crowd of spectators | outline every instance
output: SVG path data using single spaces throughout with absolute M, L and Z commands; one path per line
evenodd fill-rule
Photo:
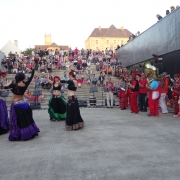
M 173 12 L 174 10 L 179 8 L 179 5 L 177 5 L 175 9 L 175 6 L 171 6 L 170 9 L 171 10 L 166 10 L 166 16 Z M 163 17 L 161 15 L 157 14 L 156 16 L 159 22 Z
M 46 78 L 46 73 L 50 73 L 49 79 L 53 81 L 53 78 L 56 74 L 57 71 L 63 71 L 64 75 L 61 79 L 67 80 L 68 78 L 65 71 L 72 69 L 76 71 L 78 83 L 79 88 L 84 84 L 95 86 L 99 86 L 104 85 L 105 77 L 111 75 L 118 77 L 121 75 L 122 69 L 121 63 L 116 57 L 115 51 L 106 48 L 104 51 L 96 50 L 98 51 L 90 50 L 83 50 L 85 49 L 78 50 L 76 47 L 73 51 L 70 47 L 69 50 L 66 51 L 62 49 L 58 50 L 44 50 L 40 49 L 32 51 L 30 55 L 26 55 L 25 53 L 19 54 L 13 54 L 10 52 L 8 57 L 4 58 L 1 63 L 0 70 L 0 88 L 3 88 L 7 82 L 6 75 L 9 74 L 16 74 L 19 72 L 24 72 L 27 80 L 29 76 L 29 73 L 31 73 L 32 61 L 35 61 L 35 68 L 37 72 L 33 79 L 31 83 L 32 83 L 35 89 L 43 88 L 44 89 L 51 89 L 51 85 Z M 67 88 L 67 85 L 64 85 L 64 88 Z

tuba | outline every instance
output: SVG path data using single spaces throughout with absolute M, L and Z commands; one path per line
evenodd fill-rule
M 161 76 L 158 75 L 158 71 L 156 67 L 152 65 L 150 61 L 146 61 L 148 62 L 145 62 L 143 69 L 145 76 L 149 79 L 148 84 L 149 87 L 153 80 L 156 80 L 161 82 L 161 87 L 162 89 L 165 85 L 165 79 Z

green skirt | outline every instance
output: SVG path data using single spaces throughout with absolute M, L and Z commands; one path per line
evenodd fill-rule
M 58 121 L 65 120 L 66 118 L 66 99 L 62 96 L 61 96 L 58 98 L 51 97 L 49 101 L 49 107 L 48 111 L 50 118 L 51 121 L 57 120 Z

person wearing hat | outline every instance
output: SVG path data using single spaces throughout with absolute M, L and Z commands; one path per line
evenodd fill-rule
M 149 84 L 146 84 L 146 86 L 149 91 L 148 105 L 149 107 L 149 114 L 146 115 L 150 116 L 158 116 L 159 114 L 158 108 L 158 104 L 160 96 L 160 93 L 161 85 L 160 81 L 159 81 L 153 77 L 153 81 Z
M 166 78 L 167 74 L 168 73 L 164 72 L 161 74 L 161 77 L 164 83 L 160 90 L 160 94 L 159 105 L 160 105 L 162 114 L 167 114 L 168 112 L 167 106 L 166 103 L 166 98 L 168 93 L 169 79 L 167 76 Z
M 139 84 L 140 88 L 139 93 L 139 99 L 140 111 L 143 112 L 147 112 L 146 98 L 147 92 L 146 83 L 147 85 L 147 80 L 144 73 L 143 74 L 142 72 L 141 77 L 139 80 Z
M 138 107 L 138 103 L 137 99 L 139 92 L 139 83 L 137 79 L 136 81 L 136 74 L 134 73 L 131 74 L 133 80 L 131 81 L 133 82 L 129 83 L 128 84 L 131 89 L 131 98 L 130 105 L 131 113 L 133 113 L 138 114 L 139 110 Z

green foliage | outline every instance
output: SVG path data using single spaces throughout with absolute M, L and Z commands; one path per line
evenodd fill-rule
M 23 52 L 27 55 L 31 55 L 31 52 L 35 50 L 34 48 L 28 48 Z

